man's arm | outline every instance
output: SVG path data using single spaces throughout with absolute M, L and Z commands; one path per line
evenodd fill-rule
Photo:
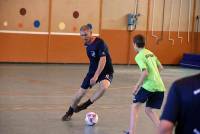
M 101 56 L 98 64 L 98 67 L 96 71 L 94 77 L 95 75 L 98 79 L 99 74 L 100 75 L 104 68 L 106 63 L 106 56 L 102 56 L 102 58 Z
M 174 125 L 173 123 L 167 120 L 162 120 L 160 121 L 159 130 L 159 134 L 172 134 Z
M 172 134 L 173 132 L 174 124 L 176 124 L 179 112 L 181 108 L 180 107 L 180 101 L 178 95 L 179 97 L 176 82 L 174 82 L 170 88 L 170 91 L 169 89 L 167 100 L 160 118 L 159 133 L 160 134 Z
M 106 56 L 102 56 L 102 58 L 101 56 L 98 64 L 98 67 L 93 77 L 90 81 L 90 84 L 93 85 L 95 84 L 99 76 L 103 70 L 105 66 L 106 62 Z

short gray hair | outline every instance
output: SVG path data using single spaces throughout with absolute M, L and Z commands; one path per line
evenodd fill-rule
M 87 25 L 82 25 L 80 29 L 80 31 L 84 31 L 87 30 L 92 31 L 92 24 L 85 24 Z

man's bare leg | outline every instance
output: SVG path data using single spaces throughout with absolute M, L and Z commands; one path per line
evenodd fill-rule
M 92 96 L 92 97 L 85 102 L 81 104 L 75 108 L 75 112 L 80 112 L 80 111 L 85 109 L 92 104 L 97 100 L 102 97 L 106 90 L 110 85 L 110 81 L 106 80 L 102 80 L 100 83 L 99 87 Z
M 63 121 L 68 121 L 72 118 L 71 117 L 73 114 L 78 104 L 84 95 L 86 94 L 87 90 L 80 88 L 73 98 L 72 101 L 72 102 L 68 110 L 64 116 L 62 118 Z

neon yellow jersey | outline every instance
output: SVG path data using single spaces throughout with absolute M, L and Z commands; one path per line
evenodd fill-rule
M 155 55 L 150 51 L 144 48 L 136 55 L 135 60 L 139 67 L 141 71 L 145 69 L 148 71 L 148 75 L 145 79 L 142 85 L 143 88 L 151 92 L 159 91 L 163 92 L 165 91 L 165 87 L 160 75 L 158 68 L 159 65 L 161 64 Z

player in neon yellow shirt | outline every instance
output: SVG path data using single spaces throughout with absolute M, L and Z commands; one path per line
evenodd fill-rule
M 165 87 L 160 76 L 159 70 L 160 71 L 158 67 L 162 68 L 162 66 L 161 64 L 155 55 L 150 51 L 144 48 L 138 51 L 140 52 L 136 55 L 135 60 L 137 63 L 139 67 L 142 72 L 146 70 L 148 74 L 144 80 L 143 79 L 143 84 L 141 83 L 143 88 L 151 92 L 155 92 L 158 91 L 162 92 L 165 91 Z
M 145 112 L 152 121 L 157 128 L 159 125 L 159 118 L 153 110 L 154 109 L 160 109 L 163 101 L 164 95 L 165 87 L 159 73 L 163 68 L 163 67 L 155 55 L 150 51 L 146 49 L 145 48 L 145 40 L 143 36 L 142 35 L 138 35 L 134 37 L 133 41 L 134 49 L 136 50 L 137 54 L 135 58 L 135 60 L 139 67 L 141 71 L 141 74 L 136 85 L 133 88 L 133 92 L 134 96 L 133 103 L 131 107 L 130 126 L 129 131 L 124 133 L 129 134 L 135 134 L 135 128 L 137 120 L 139 110 L 142 104 L 146 102 Z

